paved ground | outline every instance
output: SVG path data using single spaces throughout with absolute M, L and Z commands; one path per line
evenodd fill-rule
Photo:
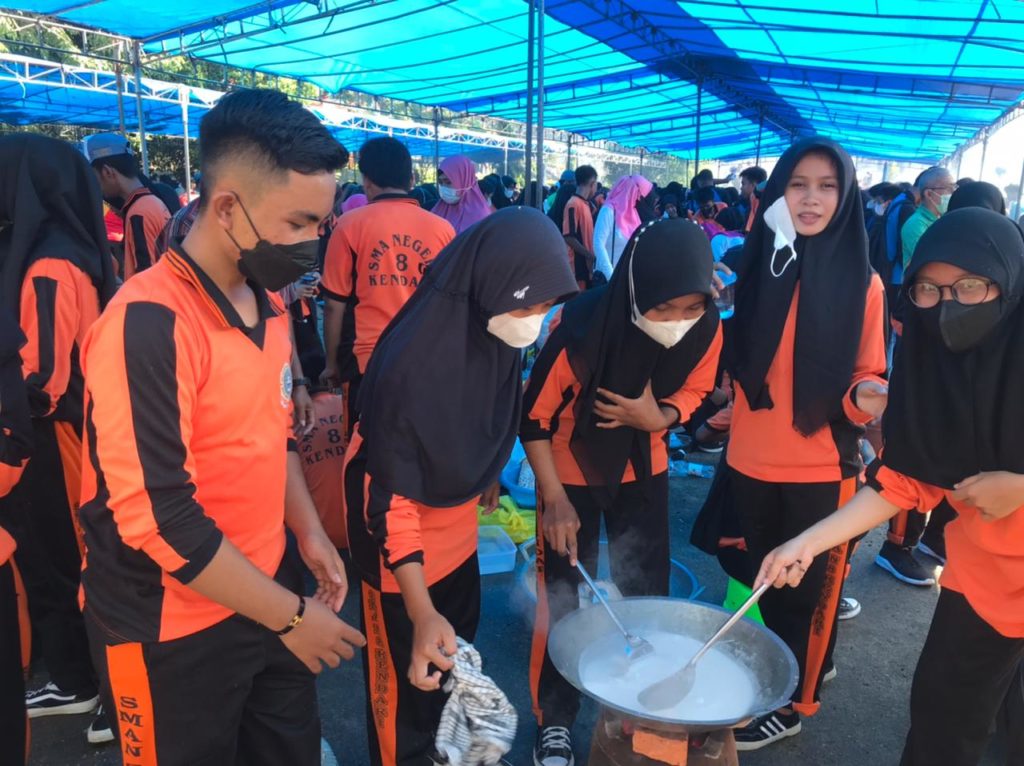
M 896 766 L 907 726 L 910 681 L 937 596 L 937 589 L 920 589 L 902 585 L 871 563 L 884 536 L 877 530 L 864 541 L 855 559 L 846 592 L 863 603 L 862 615 L 841 625 L 836 661 L 840 676 L 826 687 L 822 713 L 805 721 L 802 735 L 742 758 L 743 766 L 786 766 L 793 764 L 844 766 Z M 520 734 L 508 761 L 515 766 L 529 766 L 534 731 L 527 682 L 532 606 L 515 575 L 498 575 L 485 578 L 482 628 L 477 644 L 487 662 L 487 671 L 498 679 L 520 712 Z M 367 766 L 361 670 L 356 662 L 323 674 L 320 683 L 324 735 L 336 753 L 341 766 Z M 687 543 L 693 518 L 707 489 L 708 481 L 696 478 L 672 479 L 672 542 L 674 555 L 695 573 L 704 589 L 700 599 L 721 603 L 726 580 L 716 561 L 694 550 Z M 117 765 L 117 750 L 87 746 L 82 732 L 89 720 L 82 717 L 40 719 L 33 724 L 32 766 L 65 766 L 72 764 Z M 592 704 L 586 704 L 576 727 L 577 763 L 583 766 L 595 712 Z M 994 750 L 983 766 L 1002 764 Z

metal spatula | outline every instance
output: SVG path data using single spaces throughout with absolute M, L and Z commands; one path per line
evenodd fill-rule
M 627 656 L 631 662 L 653 652 L 654 648 L 649 642 L 642 638 L 629 633 L 619 620 L 598 587 L 584 567 L 581 562 L 577 561 L 576 567 L 611 618 L 614 623 L 622 633 L 627 643 Z
M 639 703 L 649 710 L 661 710 L 674 706 L 690 693 L 695 682 L 696 674 L 696 664 L 745 614 L 759 599 L 771 584 L 763 583 L 693 656 L 682 668 L 669 676 L 643 689 L 638 696 Z

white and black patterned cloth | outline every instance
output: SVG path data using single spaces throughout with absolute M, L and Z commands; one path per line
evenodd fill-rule
M 517 725 L 517 713 L 506 696 L 493 680 L 482 672 L 482 659 L 474 646 L 460 638 L 450 677 L 444 689 L 451 694 L 442 714 L 436 737 L 436 748 L 450 766 L 495 766 L 511 748 Z

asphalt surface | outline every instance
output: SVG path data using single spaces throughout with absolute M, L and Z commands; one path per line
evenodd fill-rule
M 741 754 L 743 766 L 787 766 L 791 764 L 897 766 L 907 726 L 910 682 L 938 594 L 938 588 L 918 588 L 901 584 L 872 563 L 885 534 L 876 529 L 860 545 L 844 593 L 860 600 L 864 611 L 855 619 L 841 623 L 835 659 L 839 677 L 824 688 L 822 712 L 804 720 L 802 734 L 754 753 Z M 517 574 L 485 576 L 482 618 L 477 645 L 485 659 L 487 672 L 497 680 L 519 711 L 519 734 L 507 761 L 514 766 L 532 765 L 531 752 L 535 730 L 530 704 L 527 674 L 533 606 Z M 368 766 L 361 670 L 357 660 L 337 670 L 323 672 L 319 682 L 324 736 L 333 749 L 341 766 Z M 695 574 L 703 588 L 700 599 L 721 604 L 727 580 L 716 561 L 688 545 L 691 524 L 710 483 L 705 479 L 685 477 L 671 479 L 672 554 Z M 83 733 L 90 720 L 82 715 L 36 719 L 32 726 L 31 766 L 66 766 L 74 763 L 113 766 L 119 763 L 116 747 L 95 748 L 87 744 Z M 597 706 L 586 701 L 573 733 L 579 766 L 585 766 Z M 997 739 L 982 766 L 1003 766 Z M 351 602 L 342 615 L 358 622 Z

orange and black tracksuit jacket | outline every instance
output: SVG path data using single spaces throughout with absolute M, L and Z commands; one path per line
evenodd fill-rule
M 14 538 L 0 525 L 0 729 L 5 733 L 0 742 L 0 763 L 24 764 L 27 756 L 27 722 L 24 703 L 24 683 L 31 655 L 31 630 L 24 590 L 13 556 L 16 546 Z M 18 482 L 32 447 L 32 427 L 27 396 L 18 353 L 0 360 L 0 515 L 6 516 L 3 512 L 4 500 Z
M 86 443 L 81 515 L 88 550 L 83 573 L 85 610 L 103 628 L 109 643 L 168 641 L 200 631 L 232 615 L 231 611 L 191 590 L 187 584 L 208 564 L 225 536 L 261 571 L 273 577 L 284 551 L 284 502 L 287 468 L 286 448 L 291 438 L 291 348 L 287 314 L 265 291 L 257 290 L 260 322 L 248 329 L 223 294 L 183 251 L 171 249 L 155 267 L 124 286 L 87 336 L 83 355 L 86 381 Z
M 368 645 L 363 649 L 364 671 L 371 723 L 368 729 L 371 766 L 406 766 L 427 762 L 447 695 L 439 692 L 423 692 L 411 686 L 407 676 L 412 650 L 413 630 L 393 571 L 408 563 L 421 563 L 431 601 L 461 637 L 472 642 L 479 622 L 480 578 L 477 560 L 477 498 L 451 508 L 435 508 L 388 492 L 366 469 L 366 445 L 357 427 L 350 442 L 345 469 L 346 519 L 351 555 L 362 576 L 362 622 Z
M 884 289 L 879 276 L 873 275 L 868 289 L 861 337 L 850 385 L 842 401 L 845 418 L 805 437 L 793 427 L 793 386 L 795 342 L 799 284 L 794 294 L 777 351 L 766 378 L 774 404 L 772 409 L 752 410 L 741 386 L 736 386 L 730 438 L 726 459 L 731 470 L 729 480 L 754 572 L 767 553 L 832 513 L 853 496 L 862 467 L 858 442 L 872 416 L 857 407 L 853 397 L 856 387 L 865 380 L 883 383 L 886 370 Z M 759 603 L 767 626 L 783 639 L 796 656 L 802 674 L 792 705 L 800 713 L 812 715 L 820 708 L 818 696 L 823 675 L 827 672 L 836 636 L 837 611 L 851 547 L 848 542 L 815 559 L 798 587 L 768 591 Z
M 184 251 L 171 249 L 151 268 L 126 283 L 88 334 L 83 351 L 86 390 L 85 453 L 81 515 L 87 548 L 82 574 L 83 606 L 95 657 L 109 673 L 108 703 L 114 705 L 126 764 L 233 762 L 235 752 L 246 762 L 265 763 L 247 755 L 237 727 L 246 723 L 248 690 L 259 688 L 261 673 L 273 662 L 275 678 L 296 688 L 277 695 L 295 711 L 273 709 L 274 720 L 303 731 L 299 745 L 308 750 L 307 727 L 315 725 L 315 691 L 310 677 L 275 635 L 188 587 L 227 539 L 257 568 L 272 578 L 279 573 L 285 548 L 284 505 L 291 440 L 292 383 L 289 317 L 277 297 L 252 285 L 258 311 L 256 326 L 248 327 L 222 292 Z M 281 758 L 290 763 L 310 763 L 291 750 Z
M 625 596 L 666 596 L 669 573 L 668 522 L 668 454 L 665 431 L 650 433 L 650 478 L 638 482 L 636 467 L 628 461 L 615 497 L 599 502 L 589 487 L 571 449 L 571 438 L 576 425 L 574 406 L 581 390 L 566 349 L 562 348 L 549 365 L 540 360 L 534 367 L 527 388 L 527 405 L 519 435 L 523 442 L 550 440 L 556 471 L 580 520 L 577 542 L 579 559 L 593 571 L 597 561 L 600 531 L 604 524 L 615 582 Z M 572 727 L 579 709 L 580 695 L 556 670 L 547 651 L 549 628 L 578 607 L 578 573 L 566 558 L 548 548 L 542 530 L 542 519 L 538 519 L 537 572 L 537 598 L 530 666 L 530 680 L 534 711 L 540 725 Z M 720 324 L 710 345 L 679 389 L 658 402 L 677 410 L 679 423 L 686 422 L 714 387 L 723 338 Z
M 381 195 L 367 205 L 343 214 L 334 228 L 327 248 L 321 290 L 325 297 L 344 302 L 355 300 L 354 317 L 346 317 L 346 323 L 354 321 L 355 331 L 354 352 L 359 364 L 359 373 L 363 373 L 380 335 L 417 288 L 427 266 L 455 236 L 454 228 L 445 219 L 423 210 L 415 199 L 407 195 Z M 327 349 L 328 354 L 336 353 L 334 349 Z
M 157 249 L 157 241 L 171 217 L 169 210 L 159 197 L 145 187 L 141 187 L 131 194 L 125 202 L 122 212 L 124 219 L 124 267 L 121 277 L 126 281 L 138 273 L 148 268 L 153 264 L 160 253 Z

